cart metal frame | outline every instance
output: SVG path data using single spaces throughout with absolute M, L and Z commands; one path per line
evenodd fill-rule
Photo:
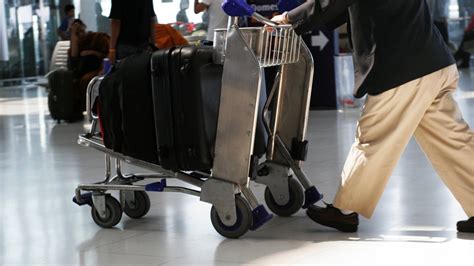
M 269 26 L 257 28 L 239 28 L 236 19 L 232 17 L 229 29 L 216 30 L 214 47 L 216 52 L 215 62 L 224 64 L 218 123 L 217 128 L 214 163 L 210 173 L 173 171 L 166 170 L 157 165 L 123 155 L 105 147 L 97 131 L 98 118 L 93 109 L 93 105 L 98 93 L 98 88 L 103 77 L 95 77 L 90 83 L 87 89 L 87 117 L 92 124 L 90 132 L 79 136 L 78 144 L 105 153 L 105 179 L 99 183 L 78 185 L 75 192 L 74 202 L 80 205 L 90 205 L 93 209 L 94 220 L 107 219 L 113 210 L 106 203 L 108 195 L 106 191 L 116 190 L 120 191 L 120 205 L 122 209 L 137 203 L 135 191 L 178 192 L 200 197 L 201 201 L 212 204 L 211 217 L 214 228 L 225 237 L 238 238 L 249 230 L 255 230 L 271 219 L 272 215 L 258 201 L 249 186 L 251 180 L 266 186 L 265 200 L 272 211 L 280 216 L 288 216 L 319 201 L 323 197 L 311 183 L 300 167 L 306 156 L 307 144 L 305 140 L 314 67 L 312 57 L 307 47 L 289 26 L 278 26 L 260 17 L 256 17 Z M 259 164 L 259 158 L 253 155 L 253 150 L 258 113 L 263 108 L 262 116 L 268 136 L 268 148 L 265 160 Z M 265 106 L 258 106 L 264 78 L 264 67 L 279 66 L 278 74 Z M 126 175 L 122 173 L 122 162 L 149 170 L 157 174 L 136 174 Z M 196 190 L 180 186 L 168 186 L 166 182 L 167 178 L 173 178 L 195 186 Z M 136 182 L 150 179 L 160 180 L 144 185 L 135 185 Z M 112 177 L 112 161 L 115 157 L 115 173 Z M 291 176 L 292 171 L 297 178 L 297 184 Z M 98 213 L 94 218 L 94 210 Z

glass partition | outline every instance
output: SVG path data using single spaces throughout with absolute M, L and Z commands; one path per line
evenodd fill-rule
M 56 31 L 64 15 L 63 10 L 65 4 L 75 4 L 76 17 L 84 18 L 89 30 L 110 33 L 110 22 L 108 18 L 111 7 L 111 0 L 0 0 L 0 5 L 4 6 L 6 33 L 1 35 L 7 37 L 8 61 L 0 60 L 0 80 L 42 76 L 48 72 L 51 55 L 58 38 Z M 206 22 L 206 14 L 194 14 L 192 0 L 153 0 L 155 12 L 159 23 L 170 24 L 178 30 L 185 36 L 206 36 Z M 80 15 L 84 9 L 87 15 Z
M 44 75 L 48 68 L 50 56 L 57 40 L 56 29 L 58 27 L 59 15 L 57 4 L 52 0 L 21 0 L 0 0 L 0 4 L 3 4 L 5 9 L 6 33 L 8 48 L 8 61 L 0 61 L 0 79 L 12 79 Z

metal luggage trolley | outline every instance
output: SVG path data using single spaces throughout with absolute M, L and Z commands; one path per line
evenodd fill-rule
M 87 113 L 92 124 L 90 132 L 79 136 L 78 144 L 105 152 L 106 176 L 104 181 L 93 184 L 79 184 L 73 201 L 80 205 L 90 205 L 93 219 L 100 227 L 114 227 L 120 220 L 123 212 L 131 218 L 140 218 L 148 213 L 150 201 L 146 192 L 180 192 L 200 197 L 201 201 L 212 204 L 211 221 L 217 232 L 228 238 L 238 238 L 250 230 L 255 230 L 271 219 L 272 215 L 257 200 L 249 186 L 250 180 L 265 185 L 265 201 L 272 212 L 280 216 L 290 216 L 302 208 L 306 208 L 320 200 L 322 196 L 307 178 L 301 168 L 301 161 L 305 160 L 308 143 L 305 139 L 313 74 L 313 60 L 308 48 L 289 26 L 279 26 L 255 13 L 244 1 L 231 0 L 224 3 L 223 9 L 232 17 L 229 30 L 216 30 L 214 46 L 216 51 L 215 62 L 224 64 L 213 168 L 210 174 L 199 172 L 173 172 L 156 165 L 129 157 L 106 148 L 96 130 L 98 118 L 92 109 L 93 101 L 97 96 L 99 84 L 103 77 L 95 77 L 89 85 L 87 92 Z M 259 109 L 259 99 L 264 77 L 264 68 L 272 66 L 279 68 L 274 85 L 265 104 L 262 118 L 269 137 L 265 160 L 252 155 Z M 238 28 L 237 17 L 243 15 L 252 16 L 268 26 L 258 28 Z M 157 174 L 122 174 L 122 161 L 152 171 Z M 198 189 L 166 185 L 166 178 L 174 178 L 197 187 Z M 153 178 L 160 181 L 144 185 L 135 185 L 136 182 Z M 108 194 L 111 190 L 120 191 L 120 202 Z M 115 158 L 115 176 L 112 176 L 112 158 Z

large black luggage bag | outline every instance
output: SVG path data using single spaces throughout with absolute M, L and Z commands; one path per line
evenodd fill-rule
M 121 63 L 122 82 L 119 90 L 121 94 L 122 122 L 123 134 L 124 140 L 122 153 L 128 156 L 157 164 L 159 162 L 158 157 L 158 150 L 156 140 L 154 112 L 152 94 L 151 71 L 150 63 L 151 53 L 147 52 L 132 55 L 124 59 Z
M 122 110 L 120 104 L 120 99 L 121 77 L 122 73 L 118 63 L 109 74 L 104 77 L 99 87 L 99 100 L 96 107 L 99 118 L 102 136 L 104 144 L 106 147 L 115 151 L 121 153 L 124 140 L 122 126 Z
M 157 51 L 152 55 L 152 71 L 153 97 L 156 129 L 160 164 L 163 168 L 173 170 L 207 170 L 212 168 L 215 137 L 216 133 L 222 74 L 222 65 L 213 64 L 213 48 L 204 46 L 197 47 L 187 46 Z
M 151 80 L 150 63 L 151 53 L 145 52 L 139 54 L 131 55 L 116 65 L 112 72 L 104 78 L 100 86 L 99 100 L 99 110 L 104 142 L 105 146 L 125 155 L 148 162 L 158 164 L 158 150 L 156 142 L 155 123 L 153 107 Z
M 49 75 L 48 80 L 50 91 L 48 97 L 48 105 L 51 117 L 55 120 L 77 121 L 83 117 L 81 109 L 79 105 L 80 98 L 79 92 L 75 88 L 75 83 L 74 76 L 72 71 L 60 69 L 53 72 Z

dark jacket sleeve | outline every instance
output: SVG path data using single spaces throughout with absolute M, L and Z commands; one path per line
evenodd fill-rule
M 347 17 L 347 8 L 358 0 L 309 0 L 306 2 L 288 13 L 289 22 L 292 24 L 297 34 L 301 34 L 310 31 L 315 27 L 324 25 L 337 26 L 343 24 L 343 23 Z M 344 20 L 340 21 L 342 17 Z
M 111 7 L 111 11 L 109 17 L 111 19 L 123 20 L 122 4 L 122 0 L 112 0 Z

